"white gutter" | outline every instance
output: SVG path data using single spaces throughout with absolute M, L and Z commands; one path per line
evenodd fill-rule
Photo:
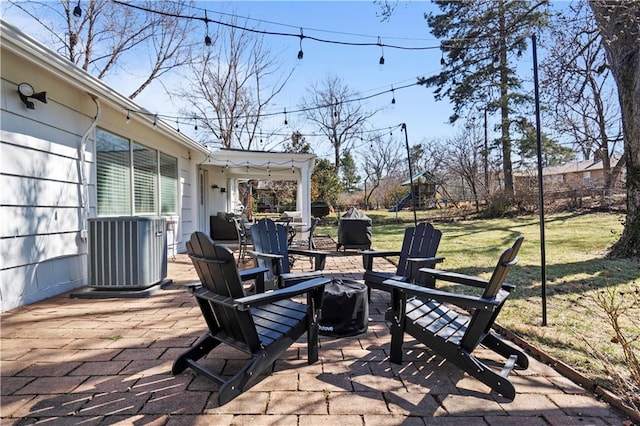
M 80 240 L 86 243 L 88 238 L 87 226 L 90 212 L 89 199 L 89 184 L 86 172 L 86 162 L 85 158 L 87 150 L 86 149 L 87 141 L 90 135 L 94 133 L 101 116 L 102 112 L 99 100 L 97 96 L 88 93 L 87 95 L 94 101 L 97 109 L 96 114 L 92 122 L 83 135 L 80 142 L 79 148 L 80 162 L 81 160 L 80 175 L 82 188 L 81 203 L 81 207 L 82 215 L 81 219 L 82 223 L 82 228 L 80 232 Z

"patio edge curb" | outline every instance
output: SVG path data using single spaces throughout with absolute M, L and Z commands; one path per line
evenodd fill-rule
M 494 329 L 528 351 L 540 361 L 547 364 L 563 375 L 587 390 L 597 395 L 630 418 L 635 424 L 640 424 L 640 412 L 638 412 L 628 405 L 620 398 L 609 390 L 597 384 L 565 363 L 556 359 L 550 355 L 529 343 L 513 332 L 494 322 Z

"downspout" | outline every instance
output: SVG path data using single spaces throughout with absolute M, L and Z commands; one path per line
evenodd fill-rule
M 81 193 L 81 214 L 82 228 L 80 232 L 81 241 L 87 242 L 88 238 L 88 234 L 87 227 L 90 210 L 89 201 L 89 184 L 86 169 L 86 162 L 85 158 L 87 141 L 94 132 L 102 112 L 98 97 L 92 94 L 88 94 L 94 102 L 96 106 L 96 114 L 92 122 L 83 135 L 80 142 L 79 149 L 80 161 L 81 165 L 80 170 L 80 175 L 82 188 Z

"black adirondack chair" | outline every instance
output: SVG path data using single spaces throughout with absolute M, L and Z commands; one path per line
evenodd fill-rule
M 220 406 L 233 399 L 261 379 L 270 369 L 273 364 L 298 338 L 307 332 L 308 363 L 312 364 L 318 360 L 318 326 L 316 318 L 321 304 L 324 286 L 330 279 L 316 278 L 281 290 L 244 296 L 240 278 L 232 252 L 224 245 L 214 243 L 206 234 L 196 231 L 186 245 L 202 285 L 192 286 L 190 290 L 196 299 L 209 329 L 190 349 L 178 357 L 173 364 L 172 373 L 178 375 L 188 367 L 220 385 L 218 400 Z M 224 376 L 217 374 L 198 361 L 221 344 L 227 344 L 250 355 L 245 364 L 232 376 Z M 292 301 L 291 297 L 307 294 L 307 304 Z
M 265 279 L 268 282 L 274 283 L 277 287 L 282 288 L 313 277 L 322 276 L 326 261 L 327 252 L 288 247 L 288 232 L 285 226 L 274 222 L 270 219 L 266 218 L 260 220 L 251 227 L 254 250 L 247 253 L 254 258 L 258 267 L 264 267 L 270 270 Z M 291 273 L 290 255 L 307 256 L 313 260 L 314 270 L 310 271 Z
M 386 290 L 383 282 L 388 279 L 413 283 L 433 287 L 433 280 L 429 281 L 429 276 L 419 272 L 419 268 L 426 267 L 434 267 L 437 263 L 442 262 L 444 258 L 435 256 L 443 233 L 436 229 L 430 223 L 420 222 L 417 226 L 406 228 L 402 246 L 400 251 L 373 251 L 367 250 L 362 252 L 364 271 L 363 278 L 368 287 L 369 297 L 370 298 L 372 288 Z M 383 272 L 374 270 L 374 257 L 400 256 L 395 273 Z
M 384 281 L 392 295 L 392 305 L 385 318 L 391 322 L 391 361 L 398 364 L 402 362 L 404 332 L 427 346 L 434 352 L 481 381 L 509 400 L 515 399 L 515 388 L 507 377 L 515 365 L 525 370 L 528 366 L 528 359 L 524 353 L 503 341 L 491 328 L 502 307 L 514 286 L 505 282 L 510 268 L 517 263 L 517 254 L 524 237 L 519 237 L 512 246 L 503 253 L 490 279 L 486 280 L 461 274 L 425 268 L 421 270 L 435 279 L 484 289 L 480 297 L 436 290 L 393 280 Z M 508 359 L 500 372 L 495 371 L 472 353 L 480 344 Z

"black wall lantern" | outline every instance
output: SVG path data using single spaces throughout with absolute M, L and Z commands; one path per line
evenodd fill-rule
M 35 93 L 34 87 L 27 83 L 20 83 L 18 86 L 18 92 L 21 100 L 25 105 L 27 109 L 35 110 L 35 104 L 28 99 L 36 99 L 43 103 L 47 103 L 47 99 L 46 92 L 41 92 Z

